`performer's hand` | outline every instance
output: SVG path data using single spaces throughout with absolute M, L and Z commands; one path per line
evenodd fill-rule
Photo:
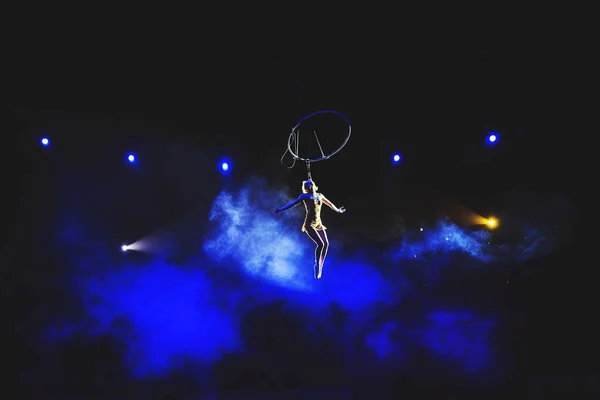
M 273 209 L 272 212 L 274 214 L 278 214 L 282 212 L 277 208 Z
M 338 213 L 345 213 L 346 211 L 345 207 L 341 207 L 338 209 Z

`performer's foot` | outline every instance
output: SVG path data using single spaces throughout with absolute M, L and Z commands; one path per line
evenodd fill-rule
M 315 275 L 316 279 L 321 279 L 322 275 L 322 266 L 315 266 L 316 268 Z

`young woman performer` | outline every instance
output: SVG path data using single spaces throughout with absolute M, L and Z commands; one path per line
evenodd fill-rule
M 275 208 L 272 213 L 277 214 L 297 206 L 300 202 L 304 203 L 306 214 L 302 228 L 316 245 L 315 256 L 314 275 L 316 279 L 321 279 L 323 267 L 329 244 L 326 229 L 321 220 L 321 208 L 323 203 L 338 213 L 343 213 L 347 210 L 343 207 L 338 208 L 322 194 L 317 192 L 318 188 L 312 180 L 307 180 L 302 183 L 302 193 L 296 200 L 281 208 Z

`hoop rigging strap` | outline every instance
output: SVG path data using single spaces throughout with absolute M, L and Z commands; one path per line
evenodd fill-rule
M 298 154 L 299 148 L 299 135 L 295 129 L 293 132 L 292 130 L 292 137 L 291 141 L 294 143 L 295 147 L 295 153 Z M 280 160 L 281 164 L 284 165 L 284 161 L 283 161 L 287 153 L 291 153 L 289 147 L 291 146 L 288 146 L 282 156 Z M 291 169 L 295 166 L 295 164 L 298 158 L 292 155 L 293 160 L 291 165 L 286 168 Z
M 322 148 L 316 132 L 316 130 L 313 130 L 317 143 L 321 152 L 323 158 L 325 158 L 325 155 Z M 295 153 L 298 154 L 298 152 Z
M 299 141 L 299 135 L 295 130 L 293 139 L 295 146 L 295 150 L 296 154 L 298 153 Z M 305 161 L 308 178 L 308 180 L 312 180 L 310 161 Z M 291 166 L 286 167 L 291 170 L 295 165 L 296 161 L 298 160 L 297 158 L 292 156 L 293 160 Z M 280 160 L 280 161 L 282 165 L 284 164 L 283 160 L 286 155 L 289 151 L 287 148 Z M 324 154 L 317 136 L 315 130 L 314 132 L 315 136 L 318 144 L 321 151 L 321 154 Z

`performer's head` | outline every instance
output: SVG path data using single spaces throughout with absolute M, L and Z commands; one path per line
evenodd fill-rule
M 302 182 L 302 192 L 305 193 L 316 193 L 318 189 L 318 188 L 315 183 L 311 180 L 310 179 Z

